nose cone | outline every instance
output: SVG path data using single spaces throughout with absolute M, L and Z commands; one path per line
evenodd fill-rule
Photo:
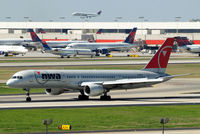
M 9 79 L 6 83 L 7 86 L 16 88 L 17 84 L 16 80 Z
M 12 81 L 10 78 L 6 83 L 7 86 L 11 87 L 13 82 Z

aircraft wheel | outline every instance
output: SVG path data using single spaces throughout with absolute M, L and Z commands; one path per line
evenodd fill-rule
M 200 54 L 199 52 L 199 56 L 200 58 Z
M 61 56 L 61 58 L 64 58 L 64 56 Z
M 111 96 L 100 96 L 100 100 L 111 100 Z
M 108 53 L 106 54 L 107 58 L 110 54 Z
M 89 96 L 83 95 L 79 95 L 78 98 L 80 100 L 88 100 L 89 98 Z
M 97 52 L 95 56 L 100 56 L 99 52 L 98 54 Z
M 26 100 L 27 102 L 31 102 L 31 97 L 27 97 Z
M 67 58 L 70 58 L 70 56 L 67 56 Z

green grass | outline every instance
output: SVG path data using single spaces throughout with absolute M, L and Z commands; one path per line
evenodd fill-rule
M 13 110 L 0 110 L 0 133 L 23 132 L 44 132 L 46 128 L 42 124 L 42 119 L 48 119 L 53 118 L 53 124 L 49 126 L 49 130 L 54 132 L 60 130 L 57 130 L 58 125 L 63 124 L 72 124 L 72 131 L 85 130 L 101 130 L 124 129 L 145 129 L 161 128 L 159 121 L 161 117 L 169 117 L 170 119 L 169 123 L 165 126 L 168 128 L 187 128 L 200 127 L 200 106 L 196 105 L 189 105 L 185 106 L 155 106 L 121 107 L 97 108 L 86 108 L 64 109 L 35 109 Z

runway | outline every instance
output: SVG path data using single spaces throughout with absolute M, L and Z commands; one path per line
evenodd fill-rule
M 141 57 L 138 58 L 128 57 L 125 56 L 127 53 L 113 53 L 117 56 L 122 56 L 124 57 L 115 57 L 111 58 L 103 56 L 95 58 L 99 60 L 97 60 L 89 58 L 79 58 L 74 60 L 68 59 L 62 60 L 56 56 L 48 53 L 43 54 L 39 52 L 29 52 L 25 57 L 18 55 L 20 56 L 14 57 L 3 57 L 0 60 L 4 60 L 9 62 L 3 63 L 0 63 L 0 67 L 46 67 L 65 66 L 95 66 L 114 65 L 144 65 L 148 63 L 149 62 L 149 58 L 148 60 L 144 60 L 144 58 L 141 59 Z M 169 64 L 199 64 L 200 62 L 200 58 L 189 53 L 185 53 L 181 54 L 173 53 L 169 61 Z M 18 60 L 32 60 L 35 62 L 18 62 Z M 144 57 L 148 56 L 152 57 L 154 55 L 146 54 L 142 56 Z M 10 62 L 8 61 L 10 60 L 14 60 L 17 62 Z M 39 62 L 33 60 L 43 60 Z M 187 59 L 187 58 L 191 58 L 192 59 Z M 54 60 L 53 62 L 50 60 Z
M 165 105 L 175 105 L 196 104 L 200 104 L 200 92 L 199 83 L 200 79 L 186 79 L 180 78 L 182 79 L 173 79 L 167 82 L 159 84 L 153 87 L 128 90 L 111 91 L 109 94 L 113 97 L 111 101 L 103 101 L 99 100 L 99 97 L 90 97 L 90 100 L 84 101 L 80 101 L 76 98 L 80 93 L 66 93 L 56 96 L 51 96 L 44 94 L 31 94 L 33 102 L 25 102 L 25 95 L 8 95 L 0 96 L 0 109 L 14 109 L 45 108 L 70 108 L 101 107 L 105 107 L 128 106 L 142 106 Z

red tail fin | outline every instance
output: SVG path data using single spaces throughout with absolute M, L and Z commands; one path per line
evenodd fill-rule
M 165 42 L 163 44 L 159 49 L 158 52 L 157 52 L 146 66 L 144 69 L 144 70 L 148 70 L 154 72 L 160 73 L 164 73 L 166 69 L 171 52 L 172 48 L 172 47 L 174 43 L 174 38 L 167 38 Z

